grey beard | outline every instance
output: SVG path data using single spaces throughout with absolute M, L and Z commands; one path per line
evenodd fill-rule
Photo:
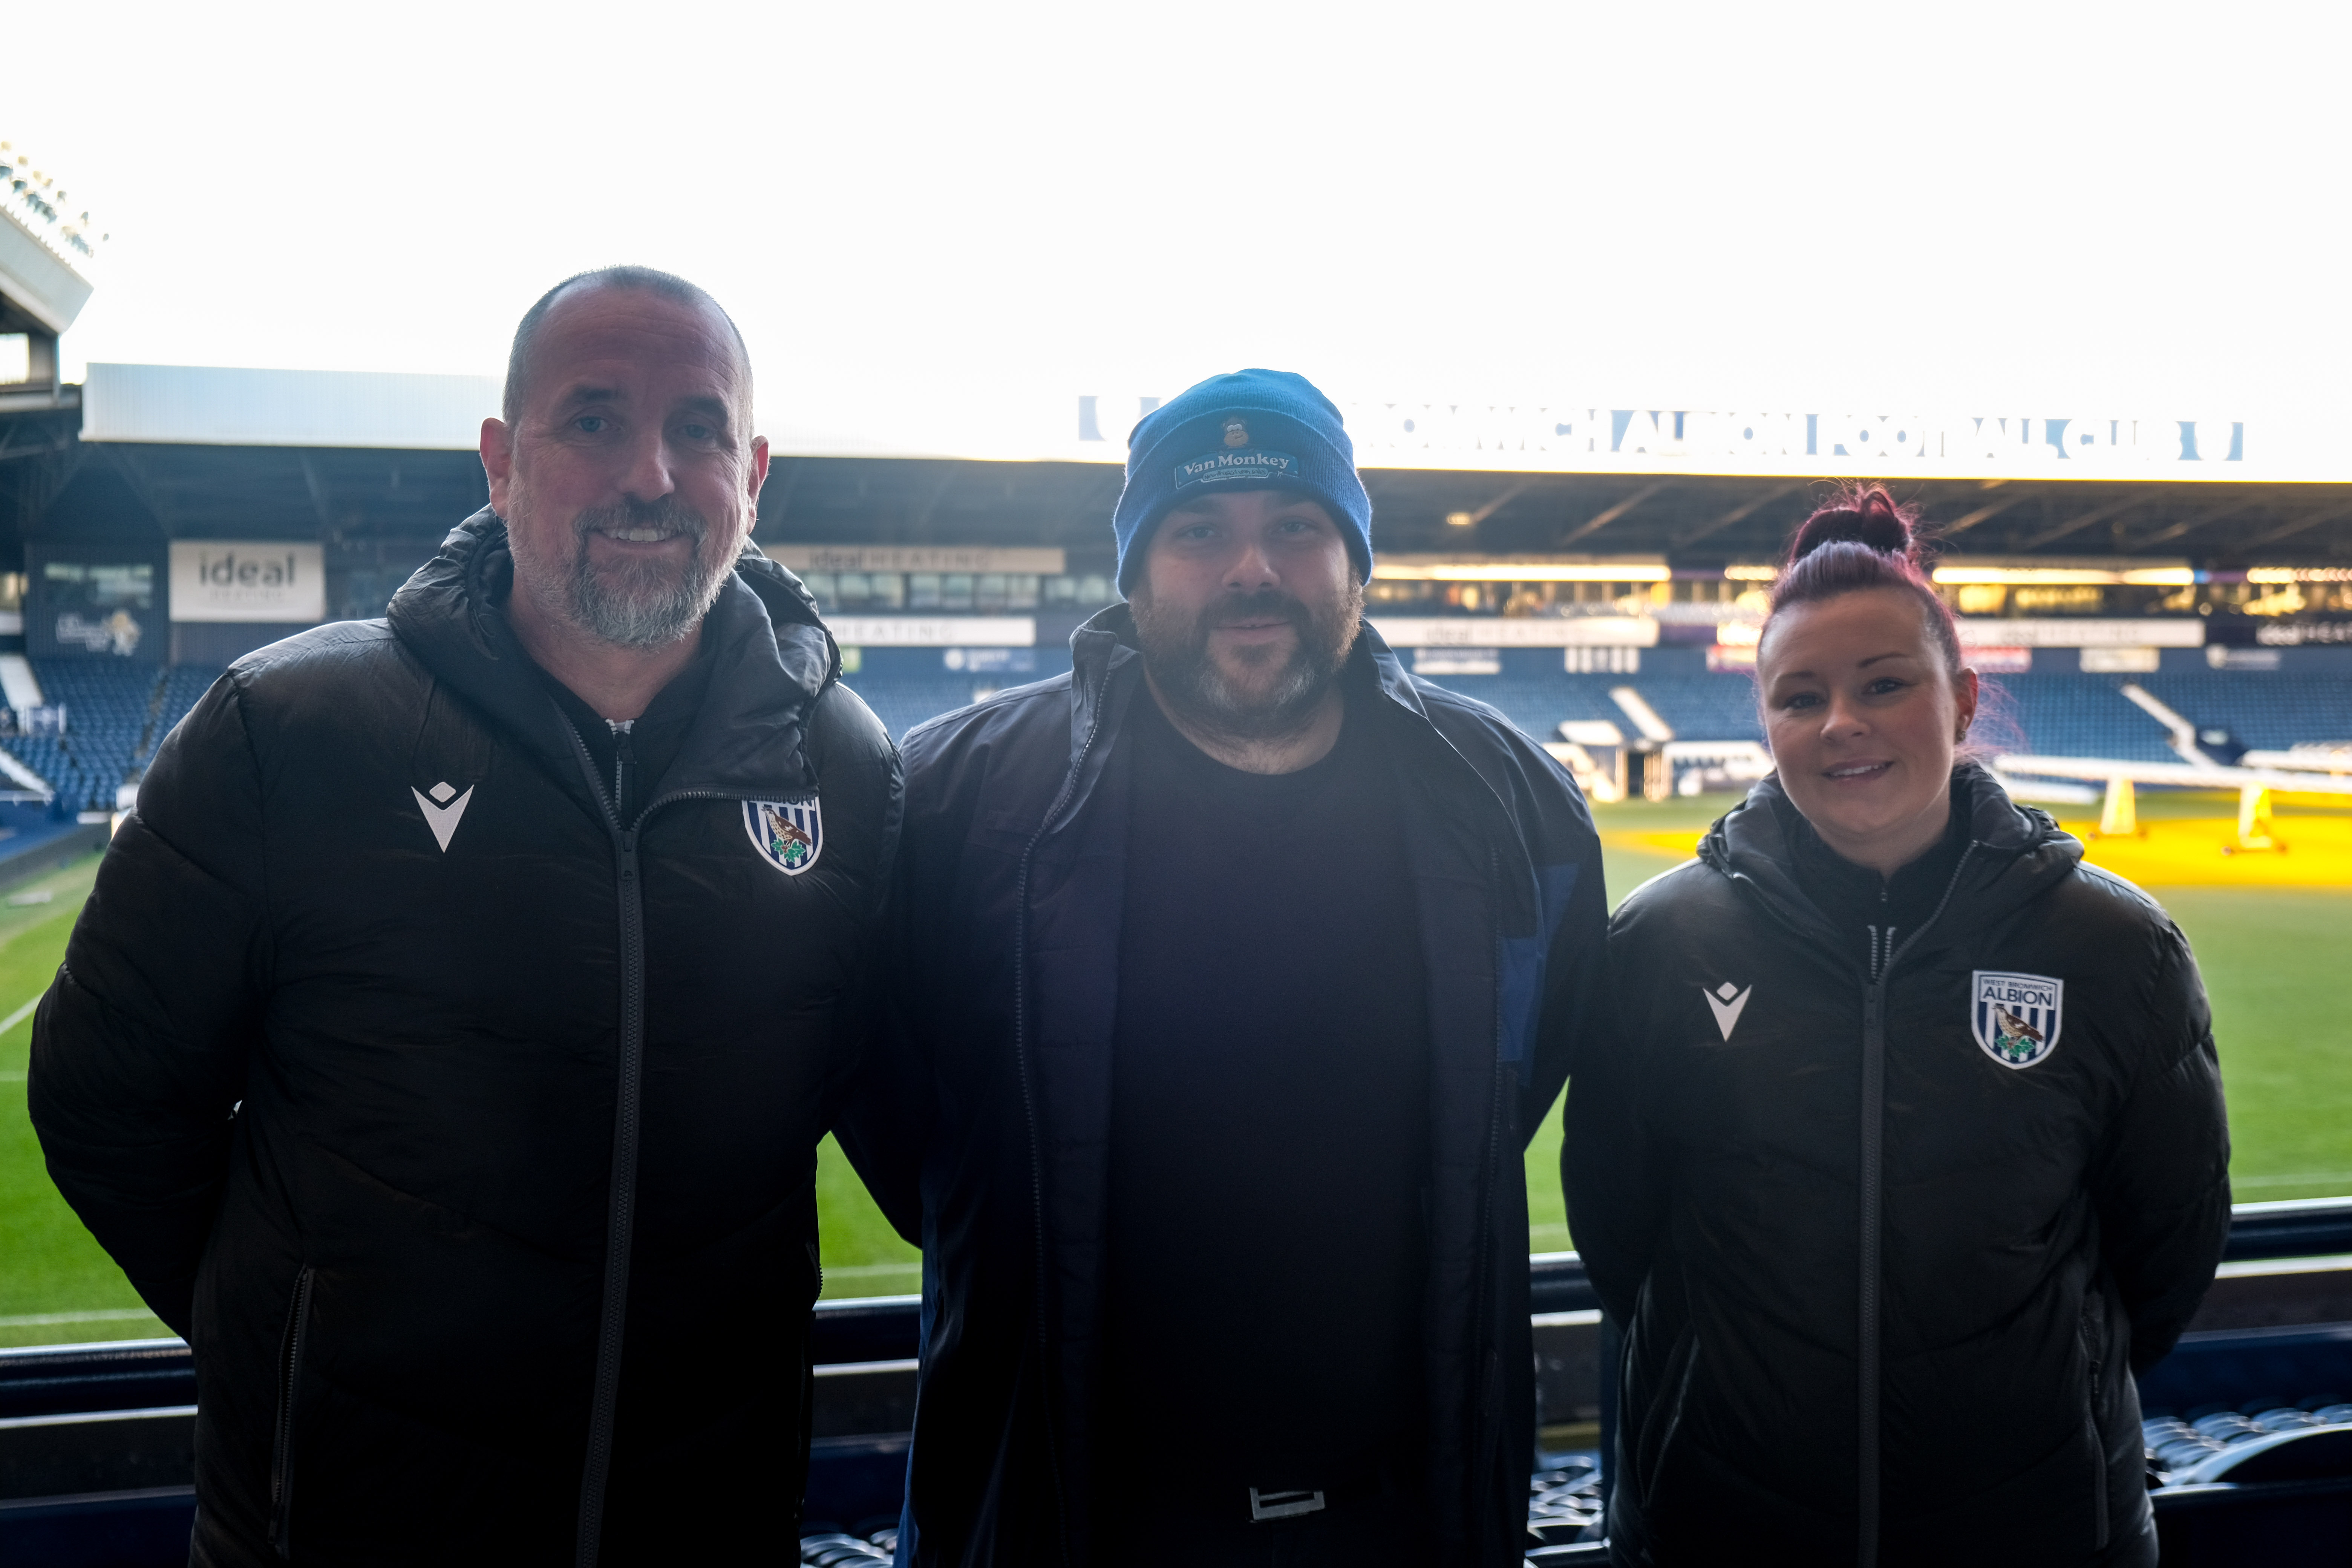
M 1276 591 L 1225 596 L 1187 621 L 1179 614 L 1162 610 L 1140 586 L 1129 604 L 1145 664 L 1161 696 L 1198 727 L 1236 741 L 1269 741 L 1287 736 L 1305 724 L 1343 667 L 1360 627 L 1363 594 L 1358 582 L 1335 611 L 1319 617 L 1300 600 Z M 1234 613 L 1278 614 L 1289 619 L 1298 635 L 1298 644 L 1271 683 L 1255 691 L 1235 687 L 1209 655 L 1208 645 L 1213 620 Z
M 704 552 L 709 531 L 708 521 L 670 497 L 651 504 L 631 502 L 585 512 L 574 520 L 572 558 L 553 576 L 565 618 L 601 641 L 622 647 L 652 648 L 675 643 L 690 634 L 713 605 L 732 562 L 707 560 Z M 589 560 L 589 536 L 600 529 L 619 526 L 670 526 L 692 539 L 694 550 L 684 568 L 677 572 L 642 566 L 599 573 Z

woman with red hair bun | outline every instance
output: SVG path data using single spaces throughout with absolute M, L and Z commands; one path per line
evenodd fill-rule
M 1732 1563 L 2026 1568 L 2157 1563 L 2133 1374 L 2168 1352 L 2209 1284 L 2230 1224 L 2226 1124 L 2207 1001 L 2189 946 L 2161 909 L 2131 885 L 2083 861 L 2083 847 L 2042 812 L 2016 805 L 1964 748 L 1981 698 L 1948 610 L 1928 584 L 1914 515 L 1873 484 L 1839 493 L 1796 532 L 1758 649 L 1759 704 L 1777 769 L 1706 835 L 1696 858 L 1638 889 L 1616 913 L 1610 940 L 1621 1026 L 1576 1063 L 1563 1163 L 1575 1242 L 1623 1343 L 1609 1523 L 1613 1562 L 1665 1568 Z

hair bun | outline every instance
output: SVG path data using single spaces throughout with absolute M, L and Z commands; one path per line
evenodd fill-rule
M 1916 512 L 1898 503 L 1882 484 L 1858 484 L 1837 494 L 1805 521 L 1792 540 L 1787 563 L 1791 564 L 1826 545 L 1850 542 L 1916 565 L 1919 556 Z

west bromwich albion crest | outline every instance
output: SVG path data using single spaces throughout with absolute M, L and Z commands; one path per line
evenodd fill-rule
M 822 853 L 823 837 L 819 799 L 814 797 L 801 804 L 748 800 L 742 803 L 746 830 L 761 857 L 787 875 L 797 876 L 814 865 Z
M 1990 1058 L 2006 1068 L 2022 1068 L 2046 1058 L 2054 1049 L 2060 1036 L 2063 981 L 2026 973 L 1977 971 L 1971 973 L 1970 1025 L 1975 1040 Z

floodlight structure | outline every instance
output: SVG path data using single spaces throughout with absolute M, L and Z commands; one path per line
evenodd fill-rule
M 91 266 L 106 236 L 94 230 L 89 213 L 77 209 L 68 191 L 11 142 L 0 141 L 0 412 L 61 406 L 58 339 L 74 321 L 92 293 Z

